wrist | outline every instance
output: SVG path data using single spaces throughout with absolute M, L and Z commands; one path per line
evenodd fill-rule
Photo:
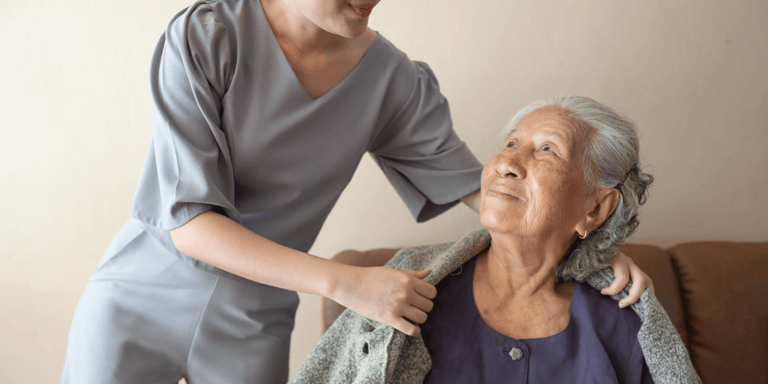
M 327 279 L 323 287 L 324 291 L 320 293 L 323 296 L 338 302 L 343 302 L 346 297 L 348 297 L 353 284 L 353 279 L 350 277 L 357 273 L 358 267 L 348 265 L 336 262 L 332 262 L 334 264 L 327 275 Z

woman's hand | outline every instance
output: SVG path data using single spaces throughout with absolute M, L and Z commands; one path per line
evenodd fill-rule
M 367 318 L 386 324 L 410 336 L 417 336 L 420 332 L 420 328 L 415 324 L 423 324 L 427 319 L 427 312 L 431 311 L 433 304 L 431 300 L 435 298 L 437 293 L 434 286 L 421 280 L 429 274 L 430 270 L 412 271 L 401 271 L 387 267 L 351 267 L 353 272 L 348 282 L 339 288 L 339 293 L 332 298 L 340 304 Z
M 618 294 L 630 281 L 630 277 L 633 284 L 628 295 L 618 303 L 621 309 L 638 301 L 642 293 L 646 287 L 655 293 L 652 281 L 649 276 L 640 269 L 633 261 L 633 260 L 621 252 L 618 252 L 611 260 L 611 267 L 613 270 L 615 278 L 611 285 L 600 292 L 605 295 L 613 295 Z

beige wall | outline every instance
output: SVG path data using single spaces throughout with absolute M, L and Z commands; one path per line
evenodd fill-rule
M 538 98 L 568 93 L 587 95 L 626 112 L 640 127 L 643 163 L 657 176 L 639 230 L 632 240 L 667 245 L 680 241 L 704 239 L 768 241 L 768 175 L 768 70 L 768 5 L 763 1 L 676 0 L 470 1 L 384 0 L 373 13 L 371 25 L 415 59 L 430 62 L 452 107 L 456 129 L 481 161 L 487 161 L 498 146 L 498 131 L 518 108 Z M 107 244 L 125 221 L 150 136 L 148 65 L 155 43 L 170 18 L 187 4 L 187 0 L 159 1 L 0 1 L 0 280 L 0 383 L 50 383 L 58 381 L 71 319 L 77 300 Z M 366 248 L 440 242 L 454 239 L 479 225 L 475 214 L 462 206 L 426 224 L 417 225 L 371 160 L 367 157 L 324 228 L 312 252 L 326 257 L 344 248 Z M 303 295 L 290 359 L 294 370 L 319 337 L 319 299 Z

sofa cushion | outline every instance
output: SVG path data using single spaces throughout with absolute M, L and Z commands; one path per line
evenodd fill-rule
M 669 249 L 680 282 L 692 361 L 704 383 L 766 383 L 768 368 L 768 256 L 768 243 L 697 242 L 677 245 Z

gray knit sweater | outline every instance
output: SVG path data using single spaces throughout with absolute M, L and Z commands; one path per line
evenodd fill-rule
M 410 337 L 390 327 L 363 317 L 347 309 L 327 331 L 289 382 L 314 384 L 327 383 L 421 383 L 431 367 L 431 360 L 421 336 Z M 686 349 L 664 309 L 652 293 L 646 289 L 638 302 L 631 306 L 639 316 L 642 322 L 638 337 L 645 359 L 655 383 L 701 383 L 693 367 Z M 424 280 L 432 284 L 436 284 L 454 270 L 490 246 L 490 236 L 486 230 L 479 230 L 469 234 L 457 242 L 439 245 L 408 248 L 400 251 L 387 265 L 400 270 L 419 270 L 428 268 L 432 271 Z M 598 290 L 607 287 L 614 279 L 612 271 L 609 267 L 591 275 L 586 282 Z M 618 300 L 628 295 L 627 288 L 613 299 Z

